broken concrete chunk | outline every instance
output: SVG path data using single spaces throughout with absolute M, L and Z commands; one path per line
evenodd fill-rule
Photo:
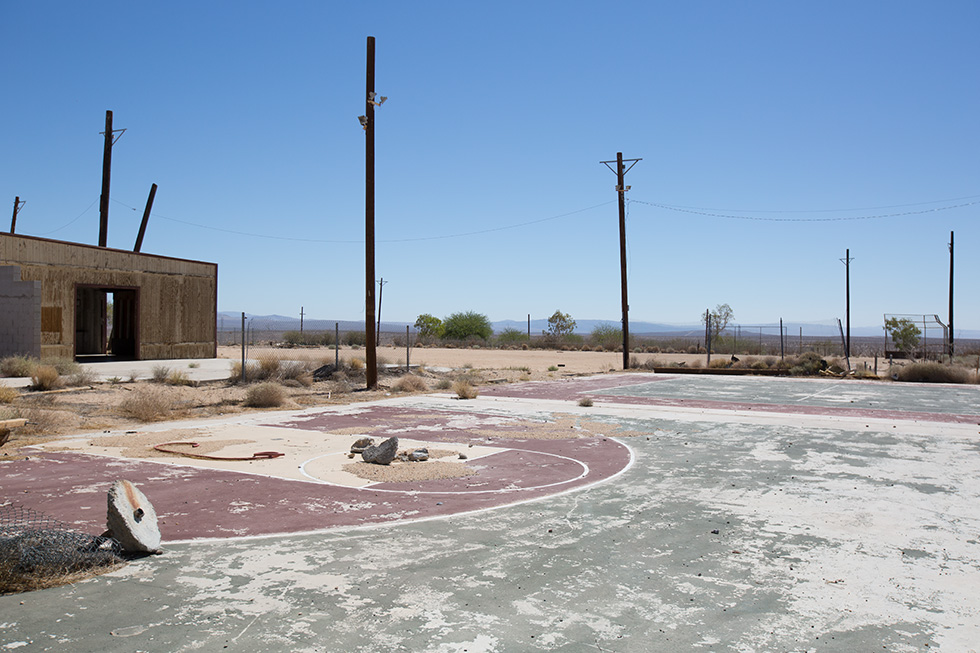
M 378 445 L 367 447 L 361 454 L 364 461 L 376 464 L 387 465 L 391 463 L 397 455 L 398 441 L 398 437 L 391 437 Z
M 155 510 L 143 493 L 128 480 L 117 480 L 108 492 L 107 528 L 111 537 L 119 541 L 123 551 L 133 553 L 160 553 L 161 536 Z
M 374 445 L 374 439 L 369 437 L 360 438 L 352 444 L 350 451 L 355 454 L 362 453 L 365 449 Z

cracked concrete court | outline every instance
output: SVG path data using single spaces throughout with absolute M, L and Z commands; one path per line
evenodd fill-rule
M 271 477 L 253 463 L 247 470 L 221 469 L 165 460 L 129 460 L 62 449 L 0 466 L 5 494 L 41 511 L 95 530 L 104 515 L 104 493 L 78 490 L 130 474 L 162 514 L 165 555 L 134 561 L 119 571 L 66 587 L 0 598 L 0 650 L 37 651 L 526 651 L 972 651 L 980 638 L 980 387 L 852 381 L 619 374 L 484 388 L 476 401 L 457 401 L 447 395 L 409 396 L 364 405 L 159 427 L 161 438 L 168 429 L 192 429 L 283 444 L 298 468 L 337 433 L 399 434 L 399 438 L 488 448 L 471 461 L 484 467 L 476 477 L 401 487 L 355 487 L 324 481 L 325 470 L 294 478 L 291 468 Z M 551 426 L 573 432 L 575 439 L 522 438 L 522 431 Z M 594 399 L 592 408 L 577 405 L 583 395 Z

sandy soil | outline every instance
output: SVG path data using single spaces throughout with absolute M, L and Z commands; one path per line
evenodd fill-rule
M 21 417 L 28 419 L 28 425 L 14 430 L 8 443 L 0 449 L 0 461 L 30 456 L 28 446 L 49 443 L 67 434 L 94 432 L 126 433 L 116 445 L 115 455 L 131 457 L 169 457 L 146 446 L 151 441 L 160 442 L 160 432 L 147 439 L 142 435 L 147 423 L 241 414 L 265 410 L 245 406 L 248 387 L 220 381 L 191 385 L 168 385 L 147 381 L 103 383 L 45 393 L 22 390 L 11 403 L 0 404 L 0 418 Z M 423 379 L 427 392 L 449 392 L 452 381 L 464 380 L 477 388 L 482 385 L 620 372 L 623 364 L 622 353 L 573 351 L 419 348 L 408 352 L 414 373 Z M 306 385 L 294 382 L 286 389 L 286 399 L 276 410 L 377 400 L 401 392 L 397 381 L 404 374 L 405 350 L 388 347 L 378 348 L 378 361 L 384 366 L 376 390 L 366 391 L 363 370 L 348 369 L 342 374 Z M 283 361 L 307 361 L 311 369 L 334 361 L 334 350 L 310 348 L 255 348 L 249 350 L 250 359 L 274 358 Z M 704 364 L 705 356 L 685 354 L 632 354 L 639 364 Z M 559 415 L 552 426 L 538 425 L 523 437 L 569 437 L 570 430 Z M 212 442 L 206 446 L 209 453 L 252 447 L 263 448 L 262 443 L 254 439 L 247 441 Z M 427 474 L 460 473 L 460 469 L 437 472 L 435 465 L 413 465 L 414 473 L 428 479 Z M 342 361 L 364 358 L 364 349 L 343 347 L 339 353 Z M 241 350 L 234 347 L 219 347 L 219 358 L 237 360 Z M 189 433 L 174 431 L 168 441 L 188 439 Z M 872 362 L 857 360 L 853 365 Z

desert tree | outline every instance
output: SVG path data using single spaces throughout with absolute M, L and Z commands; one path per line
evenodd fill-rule
M 701 316 L 701 321 L 703 325 L 710 317 L 711 338 L 714 340 L 720 336 L 734 319 L 734 313 L 731 307 L 726 303 L 717 305 L 713 311 L 709 311 Z
M 465 340 L 476 337 L 488 341 L 494 332 L 488 316 L 471 311 L 454 313 L 444 319 L 442 324 L 443 328 L 442 338 L 453 340 Z
M 440 319 L 429 314 L 420 314 L 414 325 L 420 339 L 427 340 L 441 337 L 443 330 L 443 323 Z
M 548 328 L 546 335 L 557 342 L 561 342 L 574 332 L 576 326 L 576 322 L 569 314 L 556 310 L 554 314 L 548 318 Z
M 921 331 L 913 321 L 907 318 L 898 318 L 892 317 L 885 320 L 885 329 L 891 338 L 897 349 L 911 358 L 914 351 L 918 348 L 920 341 Z

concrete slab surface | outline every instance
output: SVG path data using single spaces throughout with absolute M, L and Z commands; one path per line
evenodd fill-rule
M 171 429 L 241 430 L 246 438 L 295 430 L 297 440 L 362 433 L 493 449 L 478 476 L 404 486 L 352 486 L 264 473 L 258 461 L 233 469 L 65 451 L 40 452 L 29 461 L 0 464 L 5 497 L 93 531 L 104 517 L 104 485 L 122 476 L 137 483 L 161 515 L 165 555 L 133 561 L 121 570 L 66 587 L 0 598 L 0 650 L 41 651 L 545 651 L 977 651 L 980 632 L 980 387 L 962 386 L 624 374 L 488 387 L 472 402 L 441 395 L 411 396 L 363 405 L 157 427 L 162 438 Z M 555 424 L 580 437 L 554 440 Z M 583 395 L 595 399 L 592 408 L 577 405 Z

